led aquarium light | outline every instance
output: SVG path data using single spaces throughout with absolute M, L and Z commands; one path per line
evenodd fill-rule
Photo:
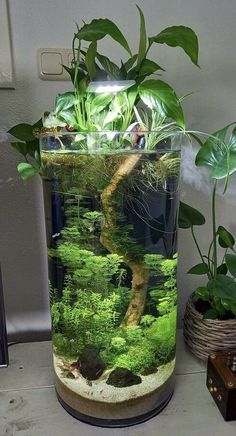
M 125 80 L 121 81 L 93 81 L 89 83 L 87 90 L 87 92 L 92 93 L 116 93 L 120 91 L 122 91 L 134 85 L 136 81 L 132 80 Z

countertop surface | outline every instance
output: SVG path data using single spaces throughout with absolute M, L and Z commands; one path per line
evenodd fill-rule
M 10 367 L 0 369 L 0 436 L 120 436 L 223 436 L 236 436 L 236 421 L 228 422 L 224 421 L 205 385 L 206 381 L 206 366 L 189 352 L 184 345 L 181 331 L 179 331 L 177 345 L 176 386 L 174 394 L 168 405 L 160 414 L 146 422 L 136 426 L 118 429 L 109 429 L 90 426 L 74 419 L 61 407 L 57 400 L 53 384 L 51 342 L 41 342 L 18 344 L 13 345 L 9 348 L 10 360 Z

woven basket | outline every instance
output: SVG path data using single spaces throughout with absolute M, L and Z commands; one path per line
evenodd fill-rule
M 204 320 L 202 315 L 196 310 L 194 305 L 195 297 L 194 292 L 188 300 L 184 317 L 184 328 L 183 332 L 185 341 L 192 353 L 200 359 L 207 360 L 208 355 L 216 351 L 227 351 L 236 350 L 236 319 L 224 320 L 225 321 L 217 320 Z

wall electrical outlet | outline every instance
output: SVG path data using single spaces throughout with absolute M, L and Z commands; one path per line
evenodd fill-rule
M 73 58 L 73 53 L 71 49 L 53 48 L 39 48 L 37 52 L 38 66 L 39 76 L 42 80 L 65 81 L 69 81 L 70 77 L 62 65 L 67 65 L 65 66 L 71 67 L 71 63 Z

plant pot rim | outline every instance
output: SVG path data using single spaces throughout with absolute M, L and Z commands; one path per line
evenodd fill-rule
M 218 325 L 220 328 L 220 326 L 225 327 L 226 325 L 230 325 L 235 326 L 236 324 L 236 317 L 224 320 L 214 319 L 203 319 L 203 315 L 199 312 L 197 310 L 194 303 L 197 301 L 197 296 L 196 298 L 195 290 L 189 297 L 187 303 L 188 306 L 194 314 L 194 316 L 204 324 L 209 327 Z

